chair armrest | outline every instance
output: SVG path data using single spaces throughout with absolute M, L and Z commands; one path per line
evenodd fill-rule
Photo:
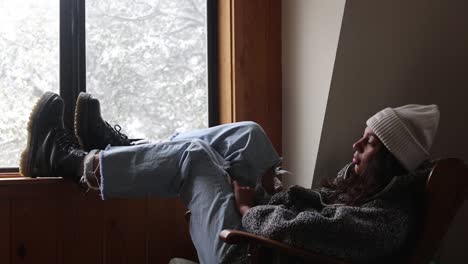
M 313 261 L 314 263 L 337 264 L 345 264 L 346 262 L 341 261 L 337 259 L 316 254 L 297 248 L 275 240 L 270 239 L 250 233 L 242 231 L 236 230 L 225 229 L 220 232 L 219 236 L 225 243 L 232 244 L 236 244 L 251 243 L 261 245 L 261 246 L 278 250 L 285 254 L 304 259 L 308 261 Z
M 191 212 L 189 209 L 188 211 L 186 211 L 185 215 L 184 213 L 184 218 L 187 223 L 189 223 L 190 222 Z

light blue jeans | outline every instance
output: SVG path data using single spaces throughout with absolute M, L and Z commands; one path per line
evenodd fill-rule
M 262 128 L 254 122 L 238 122 L 194 131 L 177 135 L 171 141 L 159 143 L 138 145 L 127 147 L 111 147 L 100 153 L 101 179 L 101 190 L 103 199 L 118 197 L 145 197 L 149 196 L 164 197 L 179 197 L 191 212 L 190 227 L 190 233 L 201 263 L 219 263 L 229 246 L 221 241 L 218 236 L 220 231 L 224 229 L 242 229 L 241 222 L 241 217 L 236 208 L 233 189 L 228 180 L 229 176 L 243 185 L 255 187 L 259 179 L 267 170 L 276 167 L 280 162 L 280 158 Z

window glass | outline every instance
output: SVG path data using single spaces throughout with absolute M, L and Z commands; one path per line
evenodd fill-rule
M 146 138 L 154 140 L 164 139 L 174 133 L 208 126 L 208 99 L 206 45 L 207 40 L 206 19 L 206 0 L 143 0 L 139 1 L 115 0 L 86 0 L 86 65 L 87 91 L 100 100 L 103 117 L 112 124 L 120 124 L 123 132 L 134 138 Z
M 30 112 L 39 96 L 45 91 L 52 91 L 58 93 L 59 89 L 59 1 L 41 0 L 1 0 L 0 5 L 0 141 L 0 167 L 18 167 L 20 155 L 25 146 L 27 133 L 26 128 Z

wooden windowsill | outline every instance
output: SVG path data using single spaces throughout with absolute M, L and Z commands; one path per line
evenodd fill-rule
M 43 184 L 53 183 L 55 184 L 64 182 L 63 178 L 59 177 L 51 177 L 31 178 L 25 177 L 21 175 L 18 173 L 0 173 L 0 185 L 4 185 L 21 184 L 21 185 L 28 184 Z
M 23 176 L 17 172 L 0 172 L 0 179 L 5 178 L 24 178 L 24 176 Z

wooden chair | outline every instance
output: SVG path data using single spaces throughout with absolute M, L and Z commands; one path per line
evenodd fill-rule
M 427 181 L 424 214 L 424 220 L 414 249 L 411 250 L 409 256 L 403 261 L 407 263 L 429 263 L 449 227 L 452 220 L 463 202 L 467 198 L 468 184 L 468 169 L 461 159 L 449 158 L 440 160 L 435 164 L 431 171 Z M 293 259 L 297 259 L 307 263 L 345 264 L 345 261 L 312 253 L 280 242 L 246 232 L 235 230 L 222 230 L 219 235 L 224 242 L 231 244 L 247 243 L 249 250 L 248 256 L 251 263 L 272 263 L 270 256 L 272 251 L 280 252 Z M 186 220 L 190 215 L 189 211 L 186 215 Z

